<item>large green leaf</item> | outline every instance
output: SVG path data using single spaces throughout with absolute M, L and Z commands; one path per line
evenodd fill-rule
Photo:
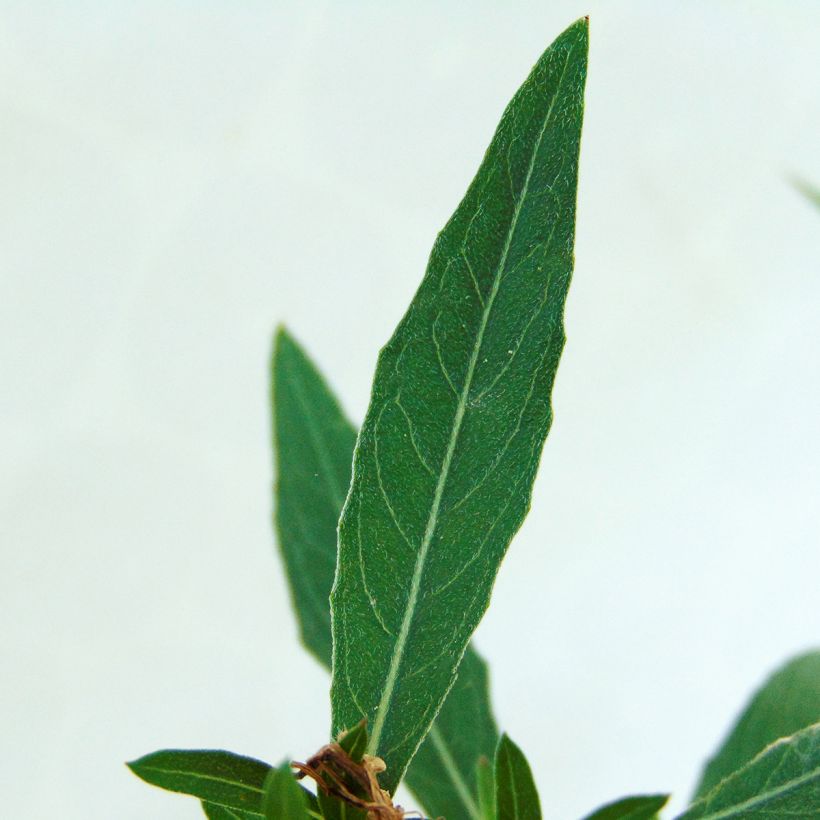
M 286 763 L 269 771 L 264 784 L 262 806 L 265 820 L 309 820 L 308 805 L 304 790 L 296 781 L 288 764 Z
M 162 750 L 145 756 L 127 764 L 132 771 L 144 781 L 167 790 L 192 795 L 212 805 L 261 814 L 261 803 L 265 778 L 272 767 L 261 761 L 220 750 Z
M 669 795 L 652 795 L 632 796 L 604 805 L 589 815 L 583 820 L 654 820 L 669 800 Z
M 704 797 L 692 805 L 678 820 L 727 820 L 731 818 L 770 820 L 781 818 L 792 820 L 820 817 L 820 723 L 803 730 L 788 738 L 781 739 L 768 747 L 749 763 L 722 781 Z
M 814 651 L 793 659 L 771 677 L 753 697 L 716 754 L 708 761 L 696 791 L 696 798 L 703 796 L 723 779 L 731 774 L 776 740 L 793 734 L 801 729 L 820 721 L 820 651 Z
M 328 600 L 335 572 L 336 554 L 336 527 L 350 475 L 356 433 L 324 379 L 294 338 L 283 327 L 277 334 L 272 361 L 272 398 L 277 465 L 276 520 L 279 546 L 282 551 L 303 641 L 319 661 L 329 667 L 331 662 L 331 638 Z M 423 742 L 407 774 L 406 782 L 431 816 L 453 819 L 477 817 L 476 762 L 481 755 L 492 758 L 498 737 L 489 699 L 486 663 L 469 647 L 460 666 L 457 679 L 428 737 Z
M 469 639 L 486 608 L 500 561 L 529 508 L 532 484 L 552 417 L 551 390 L 564 341 L 563 308 L 572 270 L 578 161 L 588 46 L 588 23 L 583 18 L 565 31 L 543 55 L 506 110 L 473 184 L 433 247 L 427 273 L 407 313 L 379 357 L 370 405 L 357 443 L 351 487 L 340 522 L 338 570 L 331 598 L 334 644 L 332 699 L 334 732 L 369 718 L 371 750 L 387 762 L 386 788 L 395 787 L 445 699 Z
M 541 814 L 539 798 L 529 765 L 522 751 L 505 733 L 500 739 L 495 760 L 496 816 L 496 820 L 540 820 Z

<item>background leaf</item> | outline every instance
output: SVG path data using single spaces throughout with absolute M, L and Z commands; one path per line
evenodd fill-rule
M 489 759 L 483 756 L 479 760 L 477 766 L 478 797 L 479 807 L 479 814 L 480 820 L 495 820 L 496 816 L 495 797 L 495 785 L 493 767 Z
M 311 360 L 287 330 L 281 327 L 277 334 L 272 359 L 272 398 L 277 479 L 276 490 L 276 527 L 303 641 L 316 658 L 328 668 L 331 663 L 331 642 L 329 600 L 336 564 L 336 525 L 349 482 L 356 432 L 347 420 L 335 396 Z M 458 676 L 428 736 L 422 744 L 405 777 L 408 785 L 430 815 L 453 818 L 476 817 L 477 803 L 476 762 L 481 755 L 492 758 L 499 738 L 490 703 L 486 662 L 469 646 L 459 667 Z
M 806 196 L 806 198 L 820 209 L 820 189 L 805 180 L 799 179 L 795 179 L 794 184 L 797 189 Z
M 734 818 L 770 820 L 774 818 L 815 818 L 820 816 L 820 723 L 771 745 L 751 762 L 722 781 L 704 797 L 690 807 L 678 820 L 727 820 Z
M 262 761 L 220 750 L 162 750 L 145 756 L 127 764 L 134 773 L 146 782 L 164 789 L 194 796 L 210 804 L 259 813 L 265 779 L 271 767 Z
M 662 795 L 633 796 L 621 799 L 603 806 L 587 816 L 584 820 L 654 820 L 669 800 L 669 795 Z
M 385 786 L 392 791 L 428 730 L 452 684 L 465 646 L 486 608 L 500 561 L 528 509 L 533 481 L 552 416 L 550 394 L 564 340 L 563 309 L 572 269 L 578 160 L 589 28 L 583 19 L 566 30 L 543 55 L 506 110 L 477 175 L 456 212 L 435 242 L 426 274 L 412 304 L 379 357 L 371 401 L 356 447 L 351 488 L 340 523 L 338 570 L 331 598 L 334 644 L 332 699 L 334 732 L 368 718 L 371 751 L 386 761 Z
M 717 752 L 707 763 L 696 791 L 695 799 L 703 796 L 722 780 L 748 762 L 771 743 L 820 721 L 820 651 L 814 651 L 795 658 L 775 673 L 755 694 Z
M 541 814 L 539 798 L 529 765 L 522 751 L 507 735 L 503 734 L 499 742 L 495 760 L 496 814 L 497 820 L 540 820 Z
M 266 778 L 263 788 L 263 813 L 266 820 L 309 820 L 308 808 L 303 789 L 297 782 L 288 764 L 284 763 L 280 767 L 270 770 Z

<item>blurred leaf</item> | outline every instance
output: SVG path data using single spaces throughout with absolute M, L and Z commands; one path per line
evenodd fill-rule
M 487 757 L 481 756 L 477 764 L 477 773 L 479 816 L 480 820 L 495 820 L 496 815 L 495 808 L 495 785 L 492 765 Z
M 265 820 L 309 820 L 308 806 L 303 788 L 298 784 L 292 773 L 289 765 L 286 763 L 278 768 L 270 770 L 266 778 L 263 788 L 263 811 Z
M 304 643 L 321 663 L 331 666 L 331 635 L 328 597 L 332 586 L 336 559 L 336 527 L 349 479 L 356 435 L 326 382 L 294 338 L 283 328 L 277 333 L 272 362 L 272 396 L 277 463 L 277 531 Z M 477 817 L 477 788 L 475 764 L 481 754 L 491 758 L 499 738 L 490 705 L 486 664 L 469 646 L 459 668 L 458 676 L 436 720 L 433 729 L 419 749 L 406 775 L 407 784 L 432 817 Z
M 605 805 L 586 817 L 584 820 L 654 820 L 669 800 L 669 795 L 648 795 L 644 796 L 631 796 Z
M 793 659 L 771 677 L 754 696 L 717 752 L 708 762 L 696 791 L 695 799 L 703 796 L 722 780 L 754 757 L 768 745 L 779 739 L 793 734 L 801 729 L 820 721 L 820 651 L 814 651 Z
M 806 196 L 806 198 L 816 206 L 820 208 L 820 189 L 805 181 L 800 179 L 795 179 L 794 184 L 797 189 Z
M 722 781 L 704 797 L 692 805 L 678 820 L 728 820 L 732 818 L 771 820 L 775 818 L 820 818 L 820 723 L 770 745 L 749 763 Z
M 424 280 L 395 333 L 380 354 L 370 404 L 355 450 L 352 484 L 340 521 L 338 570 L 331 597 L 334 655 L 331 695 L 334 732 L 369 718 L 369 752 L 386 760 L 385 788 L 394 790 L 454 682 L 462 653 L 487 606 L 500 561 L 529 508 L 532 484 L 552 417 L 550 395 L 564 341 L 563 308 L 572 270 L 578 163 L 588 45 L 588 24 L 584 18 L 571 26 L 548 48 L 506 110 L 477 175 L 455 213 L 436 240 Z
M 540 820 L 541 814 L 539 798 L 529 765 L 521 750 L 510 739 L 507 735 L 503 734 L 500 740 L 495 759 L 496 820 Z
M 191 795 L 215 806 L 259 813 L 265 779 L 270 769 L 269 765 L 258 760 L 233 754 L 222 750 L 163 750 L 145 756 L 127 764 L 138 777 L 151 784 L 167 790 Z

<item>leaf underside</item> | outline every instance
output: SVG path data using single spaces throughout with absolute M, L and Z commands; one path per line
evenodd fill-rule
M 816 724 L 769 746 L 749 763 L 722 781 L 705 796 L 691 806 L 678 820 L 755 820 L 817 818 L 820 814 L 820 724 Z
M 349 482 L 356 434 L 326 382 L 297 342 L 284 328 L 277 333 L 272 359 L 272 398 L 277 479 L 276 490 L 276 529 L 303 641 L 315 657 L 329 669 L 331 662 L 331 637 L 329 597 L 336 565 L 336 528 Z M 468 647 L 459 669 L 458 677 L 428 736 L 422 744 L 407 773 L 405 781 L 432 817 L 444 816 L 453 820 L 477 817 L 477 787 L 475 767 L 480 756 L 492 757 L 498 738 L 490 703 L 486 664 L 474 650 Z
M 386 760 L 385 787 L 394 789 L 452 686 L 463 650 L 486 608 L 500 561 L 526 513 L 542 447 L 552 419 L 550 393 L 564 340 L 563 309 L 572 269 L 578 161 L 588 41 L 587 20 L 579 20 L 550 46 L 507 108 L 474 182 L 433 247 L 427 272 L 411 306 L 380 355 L 370 405 L 356 446 L 352 484 L 340 522 L 338 567 L 332 595 L 334 652 L 331 696 L 334 732 L 368 717 L 371 751 Z
M 795 658 L 774 674 L 758 691 L 747 706 L 716 754 L 708 761 L 697 789 L 695 799 L 703 796 L 721 781 L 752 759 L 768 745 L 820 721 L 820 651 L 814 651 Z

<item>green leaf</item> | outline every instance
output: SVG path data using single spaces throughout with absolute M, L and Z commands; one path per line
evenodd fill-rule
M 370 751 L 386 760 L 385 788 L 395 788 L 454 681 L 460 657 L 486 608 L 502 557 L 529 508 L 532 484 L 552 417 L 550 395 L 564 339 L 563 308 L 572 270 L 578 161 L 588 46 L 588 23 L 583 18 L 565 31 L 544 54 L 506 110 L 473 184 L 433 246 L 427 273 L 407 313 L 379 357 L 370 405 L 356 446 L 352 484 L 340 522 L 338 570 L 332 594 L 334 656 L 331 694 L 334 732 L 369 718 Z
M 348 486 L 356 434 L 322 376 L 292 336 L 282 327 L 277 334 L 272 361 L 272 399 L 277 462 L 277 531 L 304 643 L 321 663 L 331 666 L 331 638 L 328 600 L 336 567 L 336 526 L 343 503 L 343 489 Z M 419 749 L 407 773 L 405 781 L 432 817 L 478 817 L 475 763 L 481 754 L 492 758 L 499 738 L 491 709 L 486 663 L 469 646 L 459 667 L 458 676 L 430 732 Z
M 270 769 L 269 765 L 261 761 L 220 750 L 163 750 L 145 756 L 126 765 L 139 777 L 151 784 L 167 790 L 191 795 L 216 806 L 259 813 L 265 779 Z
M 357 433 L 345 416 L 336 398 L 318 371 L 294 339 L 283 327 L 276 334 L 271 364 L 272 376 L 273 437 L 276 457 L 275 524 L 303 643 L 323 665 L 330 667 L 332 652 L 329 597 L 336 566 L 337 524 L 350 481 L 352 458 Z
M 528 762 L 519 747 L 511 741 L 507 735 L 503 734 L 499 742 L 495 760 L 496 820 L 540 820 L 541 816 L 540 801 Z
M 787 818 L 791 820 L 820 817 L 820 724 L 816 724 L 769 746 L 749 763 L 722 781 L 704 797 L 692 805 L 678 820 L 724 820 L 730 818 L 759 819 Z
M 604 805 L 585 818 L 585 820 L 654 820 L 669 800 L 669 794 L 657 794 L 659 795 L 632 796 Z
M 496 816 L 495 809 L 495 785 L 492 765 L 487 757 L 481 756 L 477 764 L 477 773 L 479 816 L 480 820 L 495 820 Z
M 820 721 L 820 651 L 814 651 L 795 658 L 780 669 L 758 690 L 717 752 L 708 762 L 696 791 L 696 799 L 703 796 L 722 780 L 746 763 L 771 743 Z
M 339 741 L 339 745 L 349 756 L 355 763 L 361 763 L 364 754 L 366 750 L 368 737 L 366 720 L 362 720 L 359 724 L 342 736 Z
M 270 770 L 266 778 L 263 788 L 264 795 L 262 804 L 265 820 L 282 820 L 286 818 L 290 820 L 309 820 L 308 806 L 305 797 L 304 789 L 298 784 L 288 764 L 284 763 L 280 767 Z
M 211 820 L 257 820 L 263 816 L 261 813 L 244 811 L 237 809 L 232 809 L 203 801 L 202 805 L 205 815 Z

